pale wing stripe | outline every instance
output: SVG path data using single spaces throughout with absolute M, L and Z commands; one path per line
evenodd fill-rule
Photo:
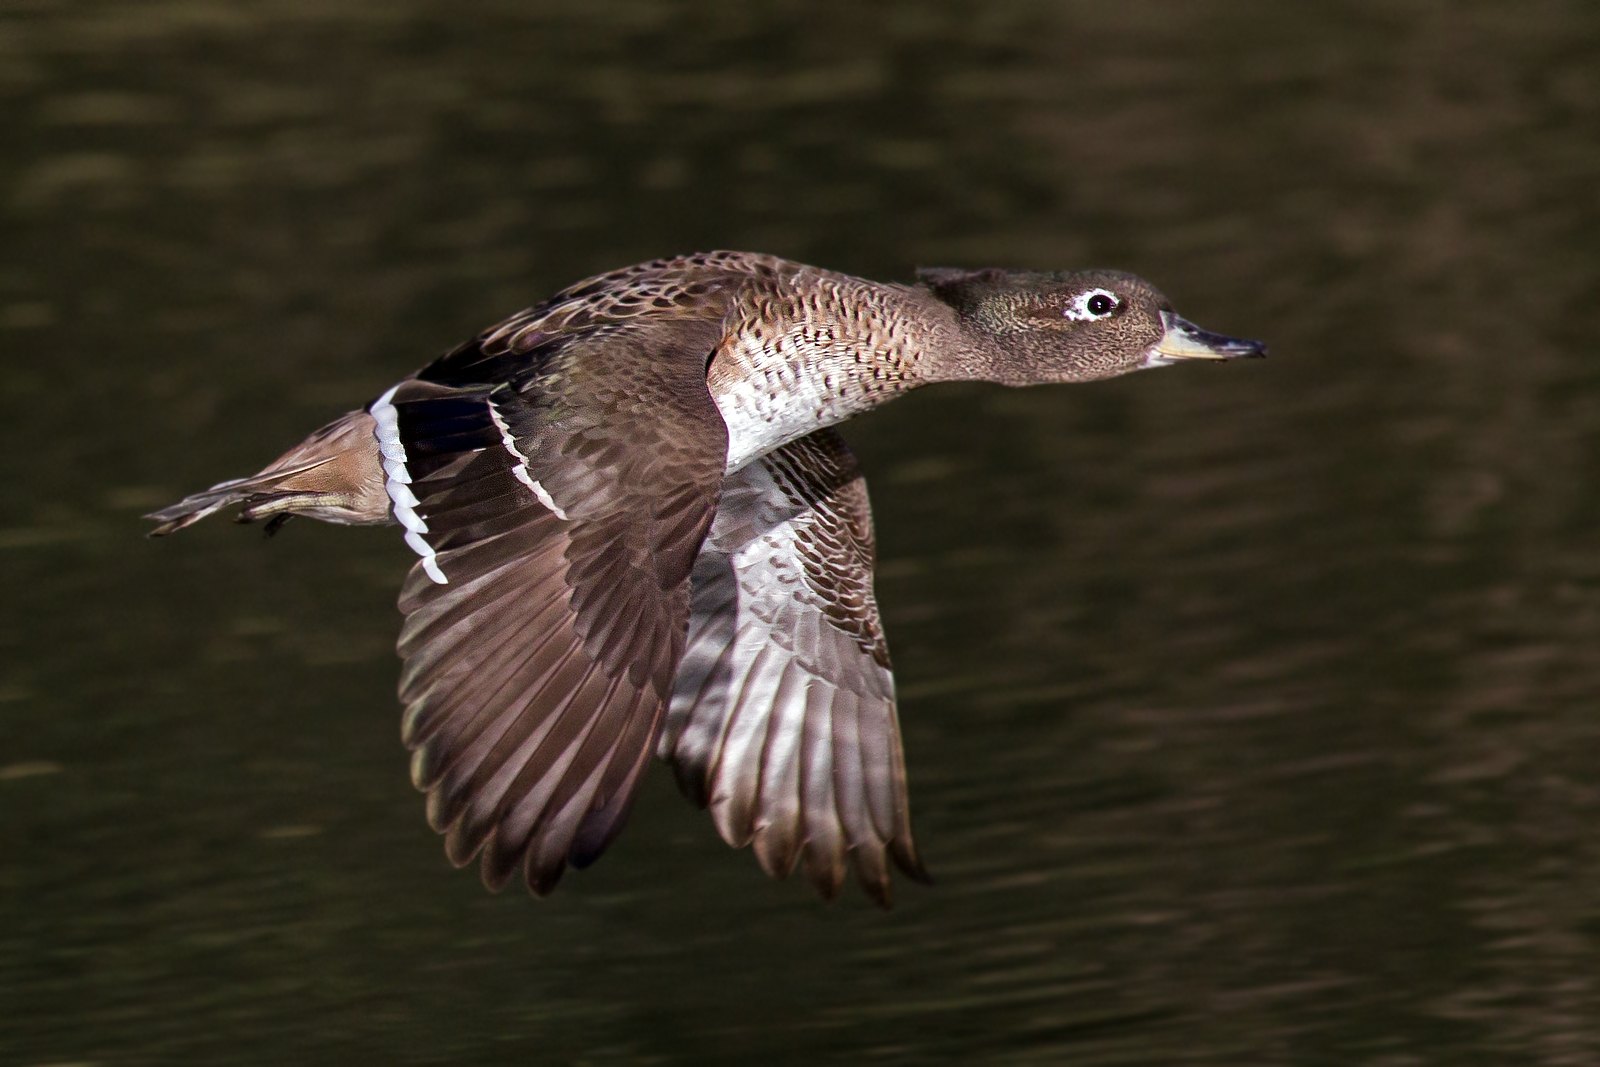
M 528 469 L 527 458 L 517 447 L 515 439 L 508 424 L 492 400 L 487 401 L 491 419 L 500 433 L 504 447 L 516 461 L 512 469 L 515 476 L 534 493 L 540 503 L 560 519 L 566 521 L 568 517 L 567 513 L 558 506 L 543 485 L 532 477 Z
M 448 580 L 440 568 L 433 548 L 420 536 L 428 531 L 428 525 L 415 510 L 420 502 L 408 486 L 412 479 L 406 465 L 407 457 L 399 432 L 397 410 L 391 401 L 401 383 L 393 386 L 374 402 L 369 410 L 376 423 L 376 432 L 386 478 L 385 488 L 392 503 L 395 516 L 406 530 L 404 541 L 419 555 L 428 578 L 439 584 L 448 584 Z

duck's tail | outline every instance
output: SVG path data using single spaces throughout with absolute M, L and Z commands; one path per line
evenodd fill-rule
M 393 522 L 374 417 L 364 410 L 351 412 L 317 431 L 253 477 L 225 481 L 144 517 L 160 524 L 148 536 L 162 536 L 179 530 L 235 503 L 243 506 L 235 521 L 245 523 L 267 518 L 269 533 L 296 514 L 340 524 L 381 524 Z

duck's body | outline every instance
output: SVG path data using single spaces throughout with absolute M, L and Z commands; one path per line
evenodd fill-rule
M 921 878 L 909 823 L 892 676 L 872 591 L 872 528 L 864 481 L 832 425 L 930 380 L 985 379 L 1014 384 L 1099 378 L 1179 359 L 1260 355 L 1261 346 L 1206 334 L 1177 318 L 1157 291 L 1130 275 L 927 271 L 920 286 L 883 285 L 762 255 L 720 252 L 642 264 L 582 282 L 482 334 L 313 436 L 255 477 L 224 483 L 153 515 L 164 534 L 237 502 L 244 521 L 300 514 L 341 523 L 400 523 L 420 559 L 401 591 L 404 735 L 434 825 L 458 865 L 481 853 L 485 882 L 498 889 L 519 865 L 534 892 L 549 892 L 567 863 L 591 863 L 620 829 L 651 751 L 674 763 L 683 789 L 712 810 L 720 832 L 735 847 L 751 842 L 768 873 L 786 875 L 799 858 L 824 896 L 836 893 L 848 863 L 880 904 L 889 901 L 888 857 Z

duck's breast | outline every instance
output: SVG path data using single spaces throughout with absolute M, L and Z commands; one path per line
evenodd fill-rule
M 724 335 L 707 368 L 707 384 L 729 430 L 727 472 L 737 471 L 753 459 L 818 429 L 833 425 L 887 400 L 912 385 L 907 331 L 881 314 L 869 296 L 850 285 L 799 278 L 786 290 L 741 303 L 728 318 Z

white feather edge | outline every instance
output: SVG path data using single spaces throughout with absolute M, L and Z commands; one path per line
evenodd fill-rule
M 517 462 L 513 470 L 516 477 L 532 491 L 540 502 L 545 507 L 561 520 L 568 520 L 568 515 L 555 502 L 551 496 L 538 480 L 533 478 L 529 472 L 526 458 L 518 449 L 508 424 L 498 411 L 492 399 L 488 404 L 490 414 L 494 424 L 500 433 L 504 447 Z
M 395 517 L 406 529 L 405 542 L 420 556 L 425 573 L 437 584 L 449 584 L 438 563 L 435 550 L 421 535 L 429 531 L 427 524 L 415 510 L 420 501 L 408 486 L 412 480 L 406 465 L 406 452 L 398 431 L 398 413 L 391 400 L 398 389 L 397 383 L 373 403 L 369 410 L 375 421 L 375 430 L 386 475 L 385 489 L 392 503 Z

